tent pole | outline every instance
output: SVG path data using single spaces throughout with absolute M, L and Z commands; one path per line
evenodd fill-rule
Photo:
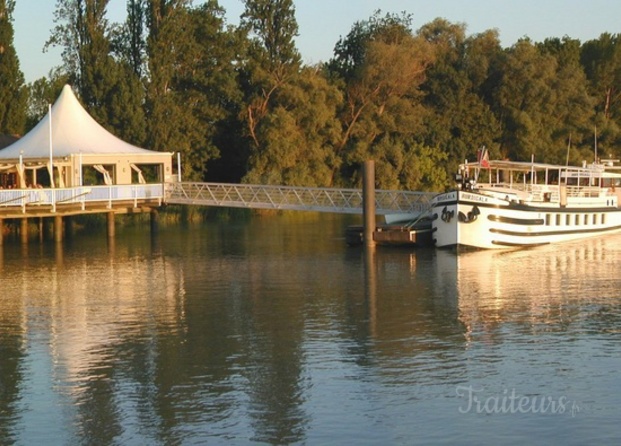
M 182 180 L 181 167 L 181 153 L 179 152 L 177 152 L 178 176 L 178 182 L 181 182 Z
M 54 187 L 54 179 L 53 162 L 53 158 L 52 127 L 52 105 L 48 103 L 49 109 L 49 151 L 50 173 L 50 184 L 53 189 Z
M 25 188 L 26 186 L 26 182 L 24 177 L 25 175 L 23 160 L 23 150 L 20 151 L 19 160 L 19 176 L 20 176 L 19 180 L 19 184 L 20 188 Z

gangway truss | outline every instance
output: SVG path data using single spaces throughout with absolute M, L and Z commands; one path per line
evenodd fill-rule
M 362 214 L 363 195 L 361 189 L 323 188 L 265 185 L 216 183 L 177 182 L 167 185 L 166 200 L 168 204 L 198 205 L 223 207 L 307 211 L 353 214 Z M 427 192 L 375 190 L 376 214 L 380 215 L 393 214 L 420 214 L 428 209 L 431 198 L 437 194 Z

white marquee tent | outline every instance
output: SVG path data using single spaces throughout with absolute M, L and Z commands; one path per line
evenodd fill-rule
M 83 172 L 85 168 L 91 168 L 100 173 L 104 184 L 130 184 L 134 182 L 145 182 L 140 166 L 156 167 L 159 182 L 167 182 L 172 180 L 172 161 L 173 153 L 147 150 L 125 142 L 110 133 L 94 120 L 81 105 L 69 85 L 65 85 L 59 97 L 46 116 L 29 132 L 23 137 L 0 151 L 0 173 L 16 173 L 17 182 L 16 187 L 24 187 L 37 184 L 37 170 L 43 168 L 48 169 L 51 187 L 68 187 L 81 186 L 83 182 Z

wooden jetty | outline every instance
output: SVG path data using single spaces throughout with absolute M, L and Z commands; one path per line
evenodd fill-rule
M 19 231 L 22 241 L 28 241 L 29 219 L 39 219 L 37 226 L 41 235 L 48 219 L 54 221 L 54 239 L 62 240 L 64 219 L 83 214 L 107 213 L 108 235 L 114 235 L 114 218 L 115 214 L 151 212 L 154 220 L 157 215 L 155 210 L 165 202 L 165 186 L 174 180 L 172 173 L 173 153 L 147 150 L 125 142 L 110 133 L 94 120 L 81 105 L 70 87 L 66 84 L 57 100 L 40 122 L 23 137 L 13 141 L 0 151 L 0 244 L 4 237 L 6 220 L 19 219 Z M 68 219 L 66 227 L 71 228 L 71 223 Z
M 176 175 L 173 175 L 173 153 L 152 151 L 134 146 L 112 135 L 94 120 L 79 103 L 70 86 L 66 85 L 58 99 L 41 121 L 25 135 L 0 150 L 0 244 L 8 221 L 17 219 L 21 241 L 29 241 L 28 229 L 35 218 L 41 239 L 46 227 L 53 223 L 54 240 L 61 241 L 64 233 L 71 231 L 73 215 L 103 213 L 107 215 L 108 236 L 115 236 L 115 214 L 134 214 L 150 212 L 152 228 L 157 224 L 157 209 L 166 204 L 192 205 L 328 212 L 365 215 L 365 243 L 379 241 L 422 240 L 424 231 L 420 228 L 405 230 L 378 228 L 372 238 L 367 233 L 375 227 L 375 215 L 399 214 L 416 215 L 425 211 L 433 194 L 420 192 L 374 190 L 374 165 L 372 161 L 365 162 L 365 187 L 361 189 L 316 188 L 216 183 L 181 183 L 180 157 L 177 153 Z
M 153 225 L 157 220 L 157 211 L 164 203 L 165 196 L 163 184 L 145 184 L 143 185 L 126 185 L 81 187 L 57 189 L 22 189 L 0 190 L 0 243 L 2 243 L 8 220 L 19 220 L 19 234 L 22 241 L 27 242 L 29 238 L 28 229 L 34 221 L 39 233 L 39 238 L 43 239 L 46 226 L 53 222 L 53 236 L 56 241 L 62 241 L 64 233 L 72 232 L 72 216 L 98 213 L 107 215 L 107 228 L 108 236 L 115 236 L 115 214 L 133 214 L 150 213 Z

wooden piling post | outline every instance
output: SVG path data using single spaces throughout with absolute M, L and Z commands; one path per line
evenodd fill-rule
M 376 210 L 375 203 L 375 164 L 373 160 L 368 160 L 364 162 L 363 175 L 363 241 L 366 246 L 375 246 L 374 235 L 376 228 L 376 221 L 375 214 Z
M 377 293 L 376 254 L 376 246 L 365 246 L 364 251 L 364 261 L 365 285 L 365 290 L 367 299 L 368 311 L 369 331 L 371 335 L 375 336 L 377 332 Z
M 43 243 L 44 239 L 45 227 L 44 223 L 44 219 L 43 217 L 39 217 L 38 220 L 38 231 L 39 243 Z
M 4 238 L 4 219 L 2 218 L 0 218 L 0 246 L 4 245 L 3 244 Z
M 62 242 L 63 238 L 63 220 L 62 216 L 58 215 L 54 216 L 54 241 L 57 242 Z
M 115 236 L 115 213 L 113 212 L 108 212 L 107 215 L 107 232 L 108 238 L 114 238 Z
M 21 218 L 20 221 L 20 238 L 21 242 L 25 244 L 28 243 L 28 219 L 26 218 Z

